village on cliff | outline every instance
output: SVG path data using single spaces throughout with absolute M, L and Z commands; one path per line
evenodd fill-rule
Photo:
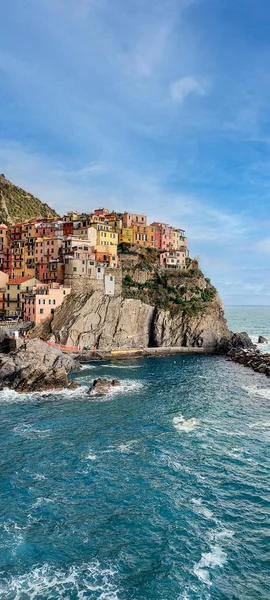
M 18 319 L 40 325 L 47 318 L 52 316 L 57 308 L 71 291 L 81 289 L 91 280 L 101 286 L 105 295 L 114 295 L 116 276 L 121 268 L 121 254 L 123 250 L 132 252 L 144 248 L 156 249 L 161 269 L 185 269 L 189 254 L 184 230 L 175 228 L 164 223 L 154 222 L 147 226 L 147 216 L 139 214 L 112 212 L 105 208 L 100 208 L 89 214 L 70 211 L 62 218 L 41 219 L 35 218 L 9 227 L 4 224 L 0 224 L 0 319 L 9 321 Z

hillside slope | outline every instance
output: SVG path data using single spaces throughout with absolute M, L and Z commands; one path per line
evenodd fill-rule
M 57 213 L 46 204 L 42 202 L 31 194 L 13 184 L 13 183 L 7 180 L 2 173 L 0 176 L 0 222 L 9 226 L 36 217 L 45 218 L 49 218 L 57 216 Z

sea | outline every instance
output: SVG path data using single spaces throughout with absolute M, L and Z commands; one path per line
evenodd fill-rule
M 0 497 L 0 599 L 8 600 L 270 600 L 269 555 L 270 466 L 269 461 L 270 415 L 270 379 L 220 356 L 197 356 L 177 355 L 119 362 L 87 363 L 80 372 L 73 375 L 80 387 L 76 390 L 54 393 L 20 394 L 7 390 L 0 393 L 1 466 Z M 231 330 L 248 331 L 255 340 L 260 333 L 270 339 L 270 307 L 227 307 L 226 313 Z M 102 399 L 88 396 L 86 391 L 97 376 L 121 379 L 121 385 Z

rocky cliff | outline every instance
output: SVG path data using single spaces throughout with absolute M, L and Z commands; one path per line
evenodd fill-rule
M 23 222 L 34 217 L 43 218 L 49 218 L 57 216 L 57 213 L 46 204 L 42 202 L 31 194 L 18 187 L 11 182 L 7 180 L 2 173 L 0 176 L 0 222 L 9 226 L 19 222 Z
M 118 295 L 111 297 L 97 291 L 69 295 L 60 308 L 56 310 L 52 320 L 37 328 L 33 335 L 69 346 L 75 346 L 80 350 L 87 346 L 102 350 L 143 348 L 159 346 L 169 347 L 186 346 L 206 348 L 217 350 L 221 341 L 230 337 L 221 301 L 215 289 L 197 267 L 181 272 L 161 271 L 155 267 L 148 269 L 143 258 L 137 269 L 133 266 L 133 277 L 129 274 L 127 264 L 122 272 L 123 280 L 122 289 Z

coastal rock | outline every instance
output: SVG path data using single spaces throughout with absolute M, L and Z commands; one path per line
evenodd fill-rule
M 239 333 L 234 333 L 231 338 L 229 344 L 230 349 L 255 349 L 255 346 L 246 332 L 243 332 Z
M 33 335 L 49 339 L 53 336 L 57 343 L 77 347 L 79 351 L 88 346 L 97 350 L 138 349 L 150 347 L 185 347 L 189 346 L 206 348 L 210 350 L 218 350 L 221 339 L 229 340 L 232 335 L 228 329 L 221 302 L 218 296 L 208 305 L 204 311 L 190 314 L 180 309 L 173 314 L 169 311 L 153 305 L 147 304 L 139 299 L 124 299 L 120 296 L 109 297 L 97 291 L 92 293 L 80 294 L 73 293 L 68 296 L 60 308 L 56 310 L 52 321 L 34 330 Z
M 266 337 L 260 335 L 258 338 L 258 343 L 261 344 L 268 344 L 268 342 L 267 338 L 264 338 Z
M 88 394 L 91 395 L 103 395 L 107 394 L 112 387 L 120 386 L 121 385 L 120 381 L 116 379 L 110 380 L 103 378 L 98 378 L 96 379 L 95 379 L 92 386 L 89 390 Z
M 236 362 L 252 369 L 257 372 L 265 375 L 270 376 L 270 355 L 265 355 L 261 353 L 258 349 L 252 348 L 246 349 L 239 347 L 233 348 L 229 351 L 228 355 L 232 361 Z
M 79 364 L 74 361 L 72 357 L 64 354 L 56 347 L 49 346 L 45 343 L 38 340 L 30 340 L 17 350 L 7 355 L 0 355 L 0 388 L 8 387 L 20 392 L 28 392 L 58 389 L 76 387 L 76 384 L 68 379 L 67 374 L 79 368 Z

